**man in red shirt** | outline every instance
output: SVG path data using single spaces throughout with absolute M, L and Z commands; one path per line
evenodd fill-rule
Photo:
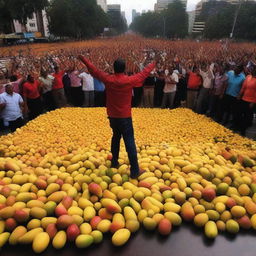
M 32 75 L 28 75 L 27 77 L 27 81 L 23 84 L 22 92 L 23 90 L 23 95 L 25 106 L 27 106 L 29 111 L 28 116 L 29 116 L 29 120 L 31 120 L 42 114 L 43 111 L 42 104 L 39 91 L 40 90 L 39 86 L 40 84 L 38 80 L 35 80 L 33 76 Z
M 104 83 L 106 87 L 106 96 L 107 100 L 106 104 L 107 108 L 107 112 L 113 133 L 111 147 L 111 151 L 113 156 L 112 161 L 112 167 L 118 167 L 118 161 L 121 137 L 123 137 L 131 166 L 130 174 L 131 178 L 137 178 L 139 175 L 139 168 L 137 156 L 137 152 L 134 137 L 134 133 L 131 115 L 131 111 L 132 91 L 133 87 L 141 87 L 144 81 L 155 67 L 155 63 L 150 64 L 141 72 L 132 76 L 128 76 L 124 74 L 126 66 L 125 63 L 122 59 L 117 59 L 114 63 L 114 74 L 108 74 L 97 69 L 89 60 L 82 56 L 78 57 L 87 67 L 91 75 Z
M 63 82 L 62 80 L 65 73 L 65 71 L 61 71 L 60 72 L 59 67 L 56 66 L 54 69 L 56 71 L 52 75 L 54 78 L 52 90 L 53 96 L 56 104 L 58 108 L 64 107 L 66 104 L 66 100 L 64 88 Z
M 239 107 L 237 111 L 238 112 L 239 124 L 239 128 L 241 135 L 245 136 L 247 128 L 249 128 L 253 123 L 253 118 L 255 109 L 256 101 L 256 66 L 252 66 L 250 69 L 251 74 L 247 76 L 243 83 L 242 88 L 239 94 L 238 99 L 241 99 Z
M 199 69 L 197 67 L 193 67 L 192 71 L 189 71 L 188 73 L 189 77 L 188 75 L 187 93 L 187 107 L 191 109 L 194 109 L 196 101 L 200 87 L 202 84 L 202 79 L 199 73 Z

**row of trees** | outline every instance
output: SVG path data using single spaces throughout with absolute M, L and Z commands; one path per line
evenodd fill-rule
M 57 36 L 77 38 L 81 38 L 92 37 L 96 35 L 101 33 L 108 23 L 108 17 L 101 8 L 96 4 L 95 0 L 53 0 L 49 7 L 47 8 L 48 12 L 49 20 L 49 29 L 51 33 Z
M 130 27 L 133 31 L 137 32 L 147 37 L 164 36 L 162 37 L 175 38 L 175 37 L 184 38 L 188 33 L 188 16 L 185 7 L 180 0 L 175 0 L 174 2 L 168 5 L 168 8 L 160 12 L 149 12 L 135 18 L 133 22 Z
M 26 24 L 27 20 L 27 19 L 32 17 L 33 13 L 42 10 L 48 4 L 48 0 L 0 0 L 0 31 L 7 33 L 12 30 L 12 20 L 18 20 L 21 24 Z
M 220 1 L 212 0 L 204 4 L 200 15 L 195 19 L 198 21 L 205 21 L 205 29 L 202 35 L 204 38 L 211 39 L 216 39 L 229 37 L 234 23 L 235 16 L 237 15 L 237 20 L 233 36 L 238 39 L 255 40 L 256 38 L 256 2 L 252 1 L 246 1 L 241 3 L 241 5 L 237 5 L 231 4 L 225 1 Z M 133 31 L 137 32 L 147 37 L 152 37 L 161 36 L 171 38 L 176 38 L 174 37 L 182 38 L 186 37 L 188 33 L 188 16 L 183 5 L 179 0 L 175 0 L 173 3 L 169 4 L 167 9 L 159 13 L 157 12 L 148 12 L 136 18 L 130 27 Z
M 105 27 L 111 27 L 113 32 L 117 34 L 122 33 L 127 30 L 127 24 L 119 12 L 112 13 L 109 15 L 104 12 L 97 4 L 96 0 L 50 0 L 52 1 L 44 0 L 0 0 L 0 32 L 9 33 L 12 31 L 12 21 L 17 20 L 24 25 L 27 23 L 27 19 L 32 17 L 33 13 L 46 9 L 49 22 L 49 30 L 53 35 L 62 37 L 81 38 L 88 38 L 93 37 L 102 33 Z
M 206 22 L 205 27 L 204 33 L 204 37 L 211 39 L 221 38 L 225 37 L 229 37 L 233 27 L 234 21 L 235 16 L 237 16 L 233 37 L 240 39 L 255 40 L 256 38 L 256 2 L 242 2 L 240 6 L 227 3 L 227 2 L 210 2 L 204 4 L 201 14 L 199 19 Z

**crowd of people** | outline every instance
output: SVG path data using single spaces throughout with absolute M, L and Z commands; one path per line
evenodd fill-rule
M 103 107 L 106 103 L 106 89 L 103 83 L 90 75 L 87 69 L 76 57 L 81 54 L 92 60 L 99 68 L 108 73 L 113 73 L 113 61 L 121 57 L 126 61 L 127 74 L 132 75 L 139 72 L 157 56 L 160 60 L 155 68 L 146 79 L 141 88 L 134 85 L 132 103 L 133 107 L 160 108 L 166 108 L 187 107 L 200 114 L 204 114 L 245 136 L 246 129 L 252 125 L 253 118 L 256 101 L 256 73 L 255 48 L 250 45 L 242 44 L 223 44 L 219 42 L 178 41 L 174 42 L 159 40 L 146 39 L 132 36 L 125 36 L 114 40 L 110 39 L 82 43 L 71 48 L 69 44 L 63 45 L 61 49 L 57 48 L 47 52 L 41 52 L 30 49 L 26 51 L 11 52 L 9 65 L 2 72 L 3 82 L 0 86 L 0 117 L 2 121 L 2 127 L 7 127 L 12 131 L 24 124 L 24 120 L 32 120 L 42 113 L 66 106 L 85 107 Z

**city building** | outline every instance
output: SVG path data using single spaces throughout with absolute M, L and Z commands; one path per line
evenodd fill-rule
M 188 33 L 191 34 L 192 32 L 195 20 L 196 14 L 195 10 L 193 11 L 186 12 L 188 13 Z
M 26 25 L 22 25 L 19 21 L 15 20 L 13 20 L 13 24 L 14 32 L 16 33 L 31 32 L 36 33 L 34 32 L 39 32 L 38 36 L 49 36 L 48 23 L 47 15 L 46 14 L 45 10 L 43 10 L 33 14 L 32 18 L 28 19 Z
M 205 22 L 201 21 L 195 21 L 193 25 L 192 32 L 193 33 L 200 34 L 204 31 L 205 27 Z
M 157 4 L 156 2 L 154 9 L 156 10 L 154 11 L 160 12 L 167 8 L 169 4 L 173 3 L 175 1 L 173 0 L 157 0 Z M 183 4 L 186 9 L 187 4 L 187 0 L 181 0 L 181 1 Z
M 122 11 L 121 14 L 125 22 L 126 24 L 127 22 L 125 11 Z
M 121 14 L 121 5 L 119 4 L 110 4 L 112 5 L 107 5 L 107 10 L 108 14 L 110 12 L 120 12 Z
M 107 12 L 108 8 L 107 7 L 107 0 L 97 0 L 97 4 L 105 11 L 103 12 Z
M 222 8 L 226 7 L 229 4 L 239 4 L 240 0 L 214 0 L 216 1 L 210 0 L 201 0 L 201 1 L 197 3 L 195 10 L 195 15 L 193 24 L 192 33 L 195 34 L 199 35 L 202 34 L 205 28 L 205 18 L 202 18 L 202 11 L 204 12 L 203 15 L 203 17 L 208 17 L 215 14 L 216 13 Z M 207 4 L 208 5 L 206 8 L 206 10 L 204 6 Z M 192 18 L 191 16 L 191 20 L 192 22 Z M 246 0 L 249 1 L 251 0 Z
M 140 16 L 140 13 L 138 12 L 134 9 L 132 11 L 132 23 L 136 17 Z

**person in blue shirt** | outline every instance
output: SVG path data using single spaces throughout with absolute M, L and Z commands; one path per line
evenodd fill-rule
M 228 123 L 231 115 L 232 115 L 232 124 L 231 128 L 235 129 L 237 128 L 239 124 L 238 105 L 239 102 L 238 97 L 243 83 L 245 79 L 245 75 L 243 71 L 243 65 L 238 65 L 240 66 L 236 66 L 233 70 L 228 71 L 226 75 L 228 76 L 227 86 L 225 94 L 223 100 L 223 111 L 224 117 L 222 121 L 224 125 Z
M 105 94 L 105 86 L 102 82 L 95 78 L 94 79 L 94 93 L 95 107 L 104 107 L 105 105 L 106 100 L 105 97 L 106 97 Z

